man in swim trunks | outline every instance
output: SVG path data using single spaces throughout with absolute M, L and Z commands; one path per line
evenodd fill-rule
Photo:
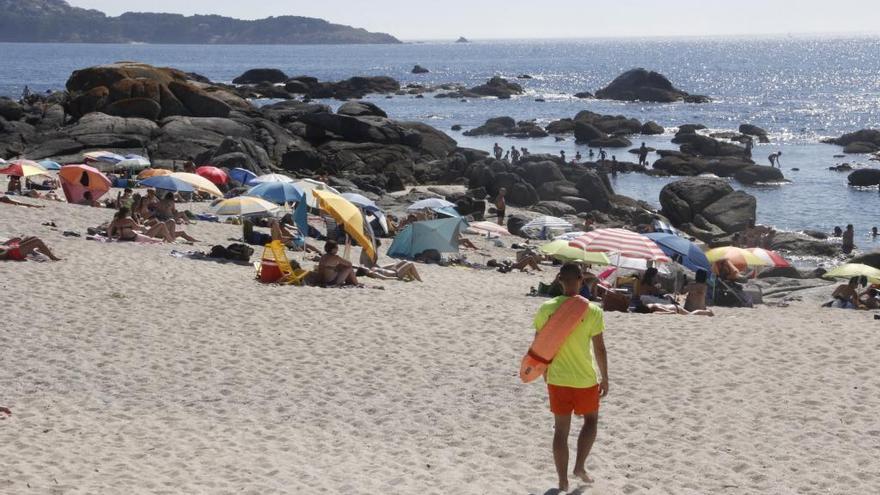
M 596 438 L 600 397 L 607 396 L 609 386 L 606 351 L 603 338 L 604 316 L 602 309 L 591 304 L 580 323 L 571 333 L 550 364 L 545 375 L 549 394 L 550 409 L 555 418 L 555 430 L 553 442 L 553 454 L 559 482 L 559 489 L 566 492 L 569 488 L 568 475 L 568 463 L 569 459 L 568 442 L 572 413 L 584 417 L 584 422 L 578 437 L 576 456 L 573 474 L 586 484 L 593 481 L 587 473 L 585 463 Z M 567 262 L 561 269 L 558 278 L 563 290 L 563 295 L 546 302 L 539 309 L 534 321 L 535 330 L 539 333 L 552 315 L 568 298 L 578 295 L 583 280 L 579 265 Z

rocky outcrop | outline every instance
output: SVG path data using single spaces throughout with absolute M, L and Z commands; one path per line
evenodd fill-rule
M 348 101 L 340 106 L 337 110 L 337 114 L 357 117 L 366 116 L 382 117 L 387 118 L 388 116 L 386 112 L 373 103 L 364 101 Z
M 739 127 L 739 132 L 744 135 L 757 137 L 760 143 L 769 143 L 767 131 L 757 126 L 750 124 L 741 124 Z
M 719 157 L 723 156 L 736 157 L 745 157 L 745 148 L 696 133 L 684 133 L 680 130 L 676 135 L 672 142 L 681 145 L 680 148 L 683 153 L 697 156 L 712 157 Z
M 762 184 L 777 183 L 785 181 L 785 177 L 780 169 L 772 167 L 753 165 L 741 169 L 735 172 L 734 178 L 742 184 L 749 185 Z
M 272 84 L 283 83 L 287 81 L 288 77 L 284 72 L 279 69 L 271 68 L 257 68 L 248 70 L 241 75 L 232 80 L 233 84 L 254 84 L 267 83 Z
M 425 74 L 430 72 L 428 69 L 421 66 L 417 64 L 418 65 L 415 65 L 411 71 L 412 74 Z
M 665 129 L 654 121 L 649 121 L 644 123 L 640 129 L 640 133 L 644 135 L 661 135 L 665 133 Z
M 127 118 L 143 118 L 154 120 L 177 115 L 201 117 L 227 117 L 231 109 L 229 104 L 189 82 L 185 73 L 175 69 L 159 68 L 144 64 L 124 62 L 110 65 L 93 67 L 76 71 L 71 75 L 66 85 L 70 95 L 69 113 L 76 119 L 94 111 Z
M 515 95 L 520 95 L 524 93 L 522 86 L 516 83 L 510 82 L 503 78 L 497 76 L 492 78 L 484 84 L 469 89 L 467 93 L 480 96 L 493 96 L 502 99 L 508 99 Z
M 880 185 L 880 169 L 872 169 L 866 168 L 864 169 L 859 169 L 852 172 L 848 177 L 848 182 L 850 186 L 859 187 L 871 187 Z
M 727 234 L 737 233 L 755 224 L 757 199 L 743 191 L 735 191 L 727 182 L 717 179 L 690 178 L 670 183 L 661 190 L 660 199 L 663 214 L 676 226 L 707 242 Z
M 844 152 L 856 154 L 867 153 L 872 153 L 880 150 L 880 130 L 872 129 L 866 129 L 846 134 L 840 137 L 822 141 L 829 144 L 835 144 L 840 146 L 844 146 Z
M 0 97 L 0 116 L 8 121 L 13 121 L 21 119 L 24 115 L 24 110 L 19 103 L 5 97 Z
M 625 72 L 612 81 L 608 86 L 596 92 L 596 98 L 624 101 L 639 101 L 669 103 L 669 102 L 684 101 L 694 103 L 704 103 L 710 101 L 708 97 L 690 94 L 674 87 L 666 77 L 656 72 L 638 68 Z
M 487 120 L 483 125 L 464 132 L 465 136 L 504 136 L 518 138 L 528 138 L 545 137 L 549 134 L 542 128 L 535 123 L 530 121 L 524 121 L 516 122 L 512 117 L 495 117 Z

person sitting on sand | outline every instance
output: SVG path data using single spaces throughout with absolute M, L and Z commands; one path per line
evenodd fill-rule
M 77 204 L 82 206 L 99 207 L 103 206 L 95 199 L 94 199 L 91 191 L 85 191 L 81 200 Z
M 715 263 L 715 270 L 720 280 L 730 282 L 738 282 L 741 278 L 741 272 L 729 259 L 722 259 Z
M 328 240 L 325 245 L 325 254 L 321 256 L 318 264 L 317 271 L 320 283 L 324 286 L 329 286 L 358 285 L 358 281 L 351 263 L 338 255 L 338 244 L 334 241 Z
M 859 277 L 852 277 L 847 284 L 838 286 L 832 294 L 834 300 L 832 306 L 833 307 L 841 309 L 859 309 L 861 305 L 857 289 L 859 284 Z
M 682 293 L 687 295 L 684 306 L 679 305 L 675 298 L 671 299 L 671 304 L 647 304 L 648 308 L 654 313 L 665 314 L 673 314 L 703 316 L 714 316 L 713 312 L 707 308 L 706 301 L 706 296 L 708 289 L 706 282 L 708 274 L 705 270 L 697 270 L 694 282 L 684 287 Z
M 656 268 L 651 267 L 646 270 L 643 275 L 637 286 L 636 297 L 643 305 L 654 304 L 665 304 L 669 302 L 662 297 L 664 294 L 657 279 L 658 273 Z
M 174 238 L 169 233 L 164 223 L 158 223 L 147 229 L 142 225 L 138 223 L 130 216 L 131 212 L 128 208 L 122 207 L 116 213 L 107 228 L 107 238 L 114 239 L 119 241 L 136 242 L 173 242 Z
M 603 336 L 605 327 L 603 310 L 598 306 L 591 304 L 581 321 L 568 337 L 548 367 L 544 376 L 548 389 L 550 409 L 554 416 L 555 428 L 553 440 L 553 454 L 558 480 L 558 488 L 564 492 L 569 490 L 568 468 L 569 462 L 568 440 L 571 424 L 572 414 L 583 416 L 584 420 L 578 438 L 573 474 L 585 484 L 593 481 L 584 467 L 596 437 L 600 399 L 608 394 L 609 384 L 607 357 Z M 534 319 L 534 327 L 538 333 L 562 304 L 571 297 L 577 296 L 582 284 L 581 268 L 575 263 L 565 263 L 560 270 L 558 279 L 563 289 L 563 295 L 552 299 L 541 305 Z
M 874 287 L 869 288 L 860 295 L 859 300 L 862 308 L 869 310 L 873 310 L 880 309 L 880 290 Z
M 155 209 L 154 214 L 159 221 L 164 222 L 171 220 L 181 224 L 190 224 L 188 217 L 184 213 L 177 211 L 173 192 L 168 192 L 158 203 Z
M 22 194 L 22 187 L 20 177 L 16 176 L 10 176 L 7 187 L 7 194 Z
M 22 238 L 14 238 L 6 241 L 0 244 L 0 260 L 17 261 L 25 261 L 28 255 L 35 253 L 39 253 L 45 255 L 53 261 L 60 261 L 61 259 L 56 256 L 40 238 L 30 236 Z

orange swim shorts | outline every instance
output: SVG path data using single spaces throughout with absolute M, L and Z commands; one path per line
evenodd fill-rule
M 576 388 L 559 386 L 548 384 L 548 388 L 550 407 L 551 412 L 556 415 L 569 415 L 573 413 L 577 415 L 584 415 L 598 412 L 599 408 L 599 385 L 587 388 Z

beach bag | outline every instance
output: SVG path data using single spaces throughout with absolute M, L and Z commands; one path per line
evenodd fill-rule
M 522 361 L 519 375 L 523 383 L 529 383 L 542 376 L 562 346 L 575 328 L 582 322 L 590 307 L 589 301 L 579 296 L 574 296 L 562 303 L 551 316 L 542 328 L 535 336 L 534 340 Z
M 211 248 L 211 250 L 208 255 L 210 258 L 227 259 L 229 255 L 227 250 L 225 246 L 220 245 L 216 245 Z
M 242 261 L 249 262 L 255 250 L 246 244 L 235 243 L 230 245 L 226 248 L 227 252 L 227 259 L 238 261 Z

